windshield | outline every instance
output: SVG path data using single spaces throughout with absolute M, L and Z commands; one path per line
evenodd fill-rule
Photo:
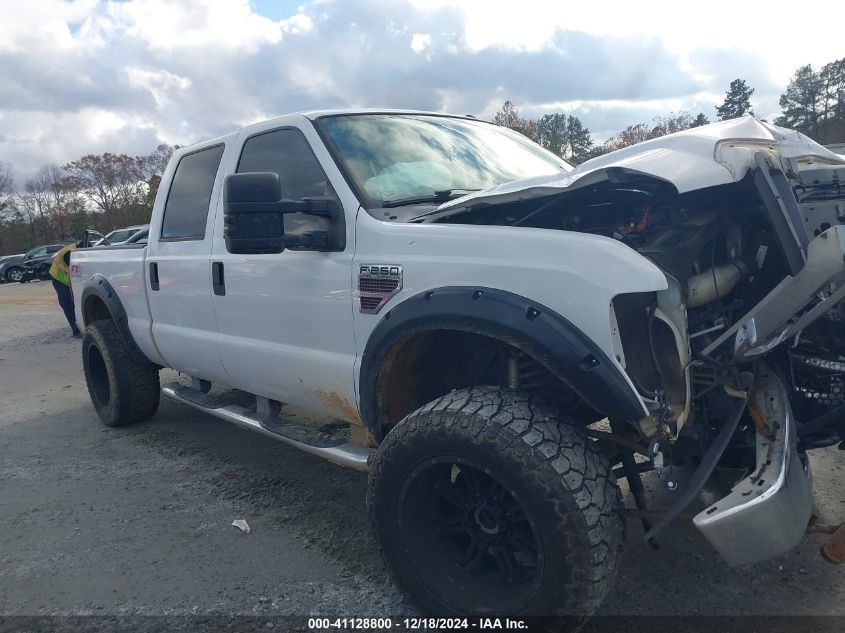
M 424 202 L 428 198 L 435 202 L 518 179 L 560 173 L 572 169 L 562 159 L 546 151 L 520 134 L 482 121 L 427 115 L 370 114 L 331 116 L 318 119 L 317 124 L 359 194 L 370 207 Z

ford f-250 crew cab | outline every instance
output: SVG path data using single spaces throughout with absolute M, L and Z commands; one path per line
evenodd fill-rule
M 646 142 L 590 161 L 575 169 L 518 134 L 472 118 L 410 112 L 331 111 L 284 116 L 176 151 L 164 175 L 152 215 L 148 243 L 76 250 L 70 263 L 78 317 L 84 325 L 83 362 L 91 399 L 103 423 L 118 426 L 154 415 L 160 394 L 346 466 L 370 470 L 367 503 L 384 557 L 400 586 L 428 613 L 590 614 L 611 588 L 623 544 L 625 515 L 617 479 L 625 478 L 649 540 L 695 508 L 694 525 L 731 564 L 747 564 L 781 555 L 800 542 L 814 509 L 807 451 L 845 440 L 845 303 L 845 161 L 798 133 L 742 117 Z M 702 489 L 719 466 L 745 472 L 715 503 L 702 506 Z M 667 508 L 650 507 L 639 475 L 654 470 L 673 498 Z M 193 380 L 159 386 L 159 368 L 174 368 Z M 290 407 L 309 409 L 323 421 L 312 425 L 286 414 Z

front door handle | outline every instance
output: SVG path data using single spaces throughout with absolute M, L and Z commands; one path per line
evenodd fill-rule
M 212 285 L 214 294 L 220 296 L 225 296 L 226 292 L 225 289 L 224 270 L 224 266 L 222 262 L 212 262 Z
M 156 262 L 151 262 L 149 265 L 149 274 L 150 284 L 151 290 L 155 291 L 159 291 L 159 284 L 158 267 Z

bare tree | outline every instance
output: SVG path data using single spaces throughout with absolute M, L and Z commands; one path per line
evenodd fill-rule
M 621 149 L 652 138 L 652 127 L 645 123 L 638 123 L 627 127 L 614 137 L 607 142 L 615 149 Z
M 650 133 L 648 138 L 656 138 L 688 129 L 693 127 L 694 119 L 688 111 L 682 111 L 676 114 L 671 112 L 669 116 L 659 116 L 654 119 L 655 124 Z
M 179 146 L 171 146 L 167 144 L 159 144 L 154 151 L 147 155 L 139 156 L 135 158 L 140 168 L 142 177 L 147 180 L 153 176 L 162 176 L 173 153 Z
M 14 191 L 14 179 L 12 165 L 5 161 L 0 161 L 0 219 L 4 218 L 10 206 L 11 198 Z
M 101 155 L 87 155 L 77 160 L 64 165 L 63 169 L 67 175 L 70 187 L 78 191 L 92 202 L 98 210 L 111 216 L 120 216 L 122 210 L 133 205 L 143 204 L 146 196 L 146 188 L 144 166 L 139 157 L 133 157 L 123 154 L 106 153 Z
M 535 141 L 538 140 L 537 136 L 538 130 L 534 121 L 523 118 L 520 114 L 519 110 L 512 102 L 508 100 L 503 105 L 501 109 L 494 115 L 493 122 L 494 124 L 514 130 Z
M 173 153 L 179 146 L 171 146 L 167 144 L 159 144 L 153 152 L 147 155 L 136 157 L 144 180 L 148 187 L 147 198 L 150 211 L 155 199 L 162 176 Z
M 27 221 L 40 228 L 43 240 L 66 240 L 70 238 L 70 228 L 72 215 L 84 207 L 84 203 L 72 183 L 54 163 L 42 167 L 30 178 L 25 183 L 23 190 L 19 195 L 19 205 Z

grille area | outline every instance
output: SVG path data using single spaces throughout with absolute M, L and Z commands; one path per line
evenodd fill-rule
M 397 290 L 399 283 L 399 279 L 385 279 L 359 278 L 359 290 L 363 293 L 370 293 L 389 294 Z
M 383 302 L 386 302 L 386 300 L 380 297 L 374 296 L 361 296 L 360 300 L 361 312 L 376 312 L 380 307 Z

